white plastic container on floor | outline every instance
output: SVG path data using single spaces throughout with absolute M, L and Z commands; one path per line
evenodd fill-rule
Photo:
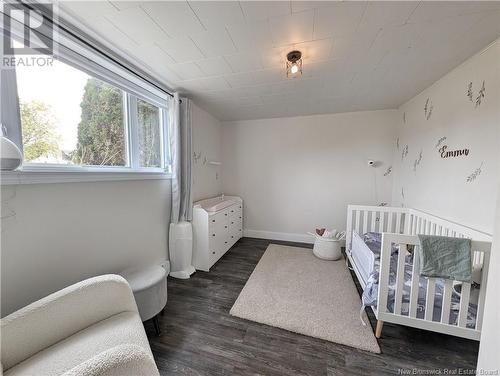
M 186 279 L 190 278 L 190 275 L 196 271 L 192 264 L 193 240 L 192 226 L 190 222 L 180 222 L 175 224 L 173 223 L 170 224 L 169 239 L 170 270 L 171 268 L 170 276 L 181 279 Z
M 317 257 L 324 260 L 338 260 L 342 258 L 341 247 L 343 242 L 343 238 L 325 238 L 313 233 L 308 234 L 315 236 L 315 240 L 313 250 L 313 254 Z

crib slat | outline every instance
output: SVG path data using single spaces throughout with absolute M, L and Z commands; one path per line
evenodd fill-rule
M 435 279 L 433 278 L 428 278 L 426 296 L 425 321 L 432 321 L 433 315 L 434 304 L 435 290 Z
M 348 208 L 347 218 L 346 237 L 346 252 L 350 253 L 352 245 L 352 227 L 353 223 L 352 218 L 352 214 L 353 210 L 349 207 Z
M 393 230 L 393 213 L 391 210 L 388 215 L 388 219 L 387 232 L 392 232 L 390 233 L 398 232 Z
M 385 214 L 382 210 L 379 215 L 379 232 L 385 232 L 384 225 L 385 218 Z
M 377 212 L 373 211 L 371 213 L 371 227 L 370 231 L 376 232 L 376 222 Z
M 436 233 L 437 225 L 435 224 L 431 224 L 430 234 L 432 235 L 436 235 Z
M 398 233 L 401 233 L 401 220 L 402 214 L 398 212 L 396 218 L 396 231 L 394 232 Z
M 361 235 L 360 232 L 360 215 L 361 211 L 357 210 L 355 212 L 356 216 L 355 221 L 355 228 L 357 233 Z
M 449 324 L 450 308 L 451 305 L 452 289 L 453 288 L 451 280 L 445 280 L 444 287 L 441 316 L 441 323 L 448 324 Z
M 412 229 L 413 215 L 409 214 L 401 214 L 400 216 L 399 214 L 400 226 L 397 231 L 400 233 L 411 235 L 412 234 L 411 229 Z
M 402 306 L 402 299 L 404 283 L 404 269 L 405 267 L 406 245 L 400 245 L 399 246 L 397 270 L 396 283 L 395 299 L 394 314 L 400 315 Z
M 485 298 L 486 289 L 488 276 L 489 263 L 490 259 L 490 253 L 483 253 L 483 261 L 482 265 L 483 265 L 481 281 L 477 310 L 476 326 L 476 330 L 481 330 L 482 328 L 483 315 Z
M 414 318 L 416 317 L 418 301 L 419 287 L 419 278 L 420 280 L 419 271 L 419 263 L 420 263 L 417 251 L 417 246 L 415 246 L 414 249 L 413 263 L 412 276 L 410 298 L 410 305 L 409 316 Z
M 380 269 L 379 282 L 378 301 L 378 305 L 377 310 L 384 313 L 387 312 L 388 284 L 389 285 L 390 260 L 391 256 L 391 242 L 386 240 L 386 234 L 382 233 L 381 244 Z
M 460 306 L 458 322 L 458 326 L 461 327 L 465 328 L 467 323 L 467 315 L 469 306 L 470 292 L 471 284 L 469 283 L 465 283 L 465 281 L 462 285 L 460 302 Z
M 367 233 L 368 228 L 368 212 L 366 209 L 363 213 L 363 234 Z

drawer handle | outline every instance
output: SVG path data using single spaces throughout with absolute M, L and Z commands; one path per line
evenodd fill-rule
M 234 236 L 231 236 L 231 238 L 234 238 Z
M 225 226 L 225 228 L 228 228 L 228 226 Z
M 243 218 L 241 217 L 240 215 L 239 219 Z
M 215 251 L 214 251 L 211 253 L 215 255 Z
M 226 244 L 229 242 L 225 241 L 225 245 Z
M 234 224 L 234 222 L 231 222 L 231 224 Z
M 229 214 L 225 213 L 225 217 L 226 216 Z
M 212 220 L 213 223 L 215 223 L 215 220 Z
M 213 236 L 214 238 L 216 234 L 215 233 L 211 235 Z
M 234 210 L 231 210 L 231 213 L 234 213 Z

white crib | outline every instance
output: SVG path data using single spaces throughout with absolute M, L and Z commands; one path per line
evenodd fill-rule
M 362 287 L 365 288 L 365 281 L 354 257 L 352 243 L 354 231 L 361 235 L 368 232 L 382 232 L 382 243 L 380 257 L 378 300 L 378 307 L 371 307 L 377 319 L 376 336 L 380 338 L 384 321 L 476 340 L 480 340 L 492 239 L 490 235 L 414 209 L 406 208 L 349 205 L 347 214 L 346 253 L 349 261 Z M 470 301 L 471 283 L 462 284 L 457 324 L 449 324 L 450 307 L 452 298 L 453 281 L 449 280 L 445 281 L 441 304 L 441 321 L 433 321 L 433 313 L 435 301 L 435 278 L 428 278 L 425 299 L 425 317 L 417 319 L 417 302 L 419 291 L 419 257 L 414 258 L 411 276 L 409 310 L 407 315 L 402 315 L 402 300 L 404 279 L 405 257 L 407 253 L 407 245 L 419 246 L 418 234 L 437 235 L 468 238 L 472 239 L 473 259 L 473 266 L 481 269 L 481 280 L 474 328 L 467 327 L 467 317 Z M 387 308 L 392 243 L 399 246 L 393 311 Z

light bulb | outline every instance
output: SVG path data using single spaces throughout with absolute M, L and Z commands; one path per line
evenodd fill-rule
M 299 68 L 297 64 L 295 63 L 293 63 L 290 70 L 292 74 L 294 74 L 298 72 Z

